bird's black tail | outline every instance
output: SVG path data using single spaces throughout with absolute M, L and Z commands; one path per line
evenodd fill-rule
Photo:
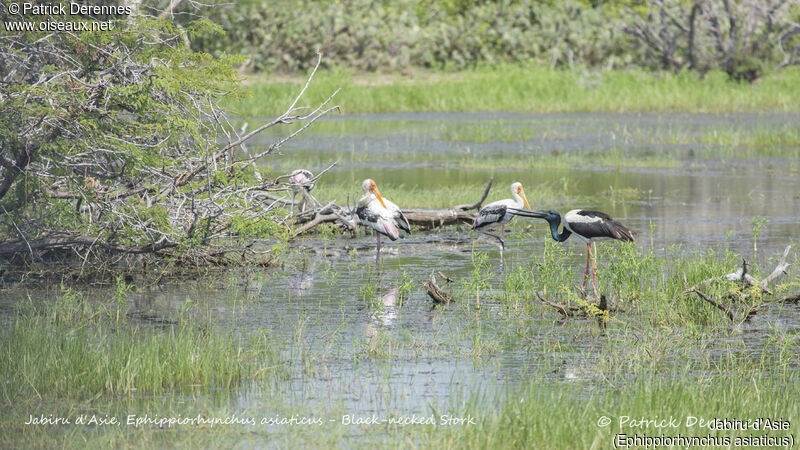
M 620 223 L 613 220 L 607 221 L 615 238 L 621 241 L 628 242 L 634 242 L 635 240 L 636 232 L 628 228 Z

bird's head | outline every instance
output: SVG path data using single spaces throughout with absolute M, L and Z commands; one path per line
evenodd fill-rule
M 527 209 L 531 209 L 531 208 L 525 194 L 521 182 L 516 182 L 511 185 L 511 192 L 513 197 L 518 197 L 522 200 L 524 204 Z
M 303 169 L 299 169 L 291 172 L 290 179 L 294 182 L 300 184 L 304 183 L 310 179 L 310 172 Z
M 558 212 L 553 210 L 548 210 L 550 211 L 546 211 L 545 216 L 544 218 L 547 222 L 552 223 L 560 224 L 561 220 L 561 216 Z
M 379 201 L 384 208 L 387 208 L 384 202 L 376 184 L 373 179 L 366 179 L 362 184 L 362 188 L 365 193 L 370 193 L 374 195 Z

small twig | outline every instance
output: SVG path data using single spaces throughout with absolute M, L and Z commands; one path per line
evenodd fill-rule
M 437 274 L 442 278 L 448 283 L 452 283 L 454 280 L 451 278 L 445 275 L 440 271 L 437 271 Z
M 543 295 L 538 291 L 536 294 L 539 300 L 544 303 L 552 307 L 558 311 L 564 318 L 571 317 L 574 315 L 574 310 L 566 306 L 566 305 L 554 303 L 550 301 L 543 297 Z
M 476 203 L 469 205 L 459 205 L 454 207 L 453 209 L 464 211 L 475 209 L 479 209 L 480 207 L 487 197 L 492 185 L 493 181 L 493 177 L 491 177 L 488 182 L 480 199 Z
M 727 315 L 732 322 L 734 321 L 734 315 L 732 311 L 728 308 L 694 287 L 690 287 L 692 288 L 687 288 L 684 292 L 684 294 L 690 293 L 694 293 L 701 298 L 707 302 L 714 306 Z M 688 285 L 685 273 L 683 273 L 683 277 L 684 285 L 686 286 Z

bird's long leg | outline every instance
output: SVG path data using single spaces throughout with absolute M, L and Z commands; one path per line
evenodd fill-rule
M 593 288 L 595 296 L 596 298 L 597 296 L 597 282 L 596 271 L 596 267 L 594 259 L 591 260 L 592 264 L 593 285 Z
M 314 208 L 318 206 L 323 206 L 317 199 L 310 194 L 310 192 L 307 192 L 308 197 L 312 200 L 310 207 Z
M 500 234 L 500 245 L 501 243 L 500 250 L 500 268 L 502 274 L 504 271 L 504 251 L 505 247 L 504 242 L 505 224 L 504 223 L 501 227 Z
M 379 269 L 380 263 L 380 256 L 381 242 L 381 238 L 380 233 L 376 231 L 377 244 L 376 247 L 376 267 L 378 267 Z
M 491 237 L 499 241 L 501 248 L 501 252 L 504 248 L 504 242 L 502 238 L 501 237 L 491 233 L 484 231 L 477 231 L 480 233 L 487 236 Z
M 591 244 L 587 242 L 587 261 L 584 276 L 583 287 L 585 290 L 585 286 L 588 278 L 590 266 L 591 250 Z

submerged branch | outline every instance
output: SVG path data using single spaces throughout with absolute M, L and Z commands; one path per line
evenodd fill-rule
M 429 297 L 437 304 L 447 304 L 451 303 L 453 299 L 451 295 L 440 288 L 437 283 L 435 277 L 433 273 L 430 273 L 429 282 L 423 283 Z M 447 280 L 450 278 L 445 277 L 439 272 L 440 275 Z
M 580 307 L 569 307 L 565 305 L 557 303 L 554 303 L 545 298 L 542 293 L 536 292 L 537 298 L 543 303 L 555 309 L 565 318 L 573 316 L 576 311 L 580 310 Z
M 702 286 L 707 285 L 715 281 L 725 280 L 730 281 L 737 281 L 742 283 L 744 287 L 759 286 L 763 293 L 771 295 L 774 293 L 767 287 L 781 276 L 785 274 L 790 264 L 786 262 L 791 247 L 791 243 L 785 248 L 780 261 L 769 275 L 760 281 L 757 280 L 748 273 L 748 263 L 743 257 L 742 262 L 742 267 L 735 272 L 730 273 L 723 276 L 712 277 L 704 280 L 690 287 L 686 287 L 686 280 L 684 276 L 685 289 L 683 295 L 693 292 Z
M 735 321 L 733 312 L 726 306 L 716 301 L 698 289 L 694 286 L 686 289 L 685 288 L 684 295 L 691 293 L 695 294 L 702 299 L 714 306 L 718 309 L 726 314 L 731 321 Z M 684 285 L 688 286 L 685 273 L 683 275 Z
M 700 290 L 700 286 L 707 285 L 714 281 L 723 280 L 742 283 L 742 288 L 748 288 L 754 286 L 760 288 L 761 292 L 768 295 L 774 295 L 768 286 L 781 276 L 785 274 L 790 264 L 786 262 L 791 247 L 791 243 L 785 249 L 779 262 L 770 274 L 759 282 L 748 274 L 748 265 L 746 260 L 742 259 L 742 267 L 735 272 L 722 276 L 709 278 L 689 287 L 685 272 L 683 276 L 684 288 L 683 295 L 694 294 L 724 313 L 732 322 L 736 322 L 736 312 L 729 306 Z M 800 294 L 791 294 L 782 297 L 762 302 L 761 304 L 800 301 Z M 748 305 L 742 316 L 740 323 L 746 322 L 758 313 L 758 306 Z M 725 295 L 723 299 L 741 300 L 747 298 L 747 294 L 734 293 Z
M 578 286 L 577 289 L 584 303 L 576 306 L 567 306 L 569 305 L 553 302 L 546 298 L 544 294 L 540 292 L 536 292 L 537 298 L 544 304 L 553 308 L 565 318 L 572 317 L 577 313 L 581 313 L 588 318 L 597 317 L 601 326 L 604 326 L 610 312 L 614 312 L 619 310 L 614 305 L 616 297 L 609 302 L 605 295 L 595 296 L 589 296 L 582 287 Z

